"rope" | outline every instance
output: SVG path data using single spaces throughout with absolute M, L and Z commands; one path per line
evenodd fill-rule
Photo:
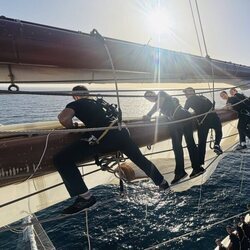
M 42 161 L 47 149 L 48 145 L 49 136 L 53 133 L 52 132 L 50 133 L 46 136 L 46 139 L 44 149 L 39 161 L 32 174 L 26 179 L 22 181 L 21 182 L 21 183 L 26 181 L 33 177 L 37 171 L 40 166 Z M 35 184 L 34 185 L 35 187 Z
M 199 193 L 198 206 L 198 210 L 197 208 L 198 211 L 198 213 L 201 208 L 201 203 L 202 195 L 202 191 L 203 177 L 203 173 L 202 175 L 201 178 L 202 176 L 201 181 Z
M 241 160 L 240 171 L 242 174 L 241 178 L 240 191 L 240 195 L 242 192 L 243 183 L 244 175 L 244 158 L 242 154 L 241 155 Z
M 159 247 L 163 246 L 171 242 L 175 242 L 176 241 L 192 235 L 205 230 L 205 229 L 207 230 L 215 226 L 223 223 L 227 221 L 231 220 L 240 216 L 248 213 L 250 210 L 247 210 L 243 212 L 232 216 L 222 220 L 216 222 L 206 226 L 202 226 L 202 228 L 197 229 L 187 233 L 181 235 L 165 241 L 161 243 L 155 245 L 147 248 L 144 250 L 149 250 L 158 248 Z
M 118 85 L 117 80 L 116 71 L 114 65 L 113 60 L 108 47 L 105 41 L 105 38 L 95 29 L 93 29 L 93 30 L 90 34 L 94 36 L 96 38 L 103 44 L 109 59 L 111 66 L 115 84 L 116 95 L 118 108 L 120 114 L 120 118 L 118 120 L 118 129 L 121 130 L 121 122 L 122 124 L 121 115 L 121 109 L 119 97 Z
M 86 235 L 88 240 L 88 244 L 89 250 L 93 249 L 91 247 L 91 242 L 89 234 L 88 219 L 88 210 L 85 211 L 86 217 Z
M 67 133 L 91 132 L 96 131 L 100 131 L 108 129 L 110 130 L 120 128 L 117 126 L 109 127 L 108 125 L 107 127 L 89 128 L 66 129 L 54 130 L 37 130 L 17 131 L 12 130 L 8 131 L 0 132 L 0 134 L 7 134 L 24 135 L 24 133 L 28 135 L 29 134 L 34 134 L 38 135 L 40 134 L 44 135 L 48 133 L 62 134 Z M 206 116 L 210 113 L 216 113 L 216 111 L 214 110 L 210 110 L 210 111 L 203 113 L 199 115 L 192 116 L 188 118 L 183 119 L 174 121 L 170 121 L 162 122 L 159 125 L 161 126 L 175 124 L 199 118 L 199 117 Z M 151 127 L 156 125 L 152 123 L 148 124 L 145 124 L 142 120 L 138 120 L 142 123 L 121 125 L 122 128 L 126 128 L 147 127 Z M 232 107 L 238 105 L 246 100 L 243 100 L 233 105 L 230 106 Z M 220 110 L 224 110 L 226 109 L 222 109 Z M 156 119 L 157 121 L 157 116 Z
M 197 39 L 198 43 L 201 56 L 203 56 L 201 46 L 198 32 L 196 23 L 193 11 L 191 0 L 189 0 L 190 7 L 193 21 L 195 29 Z
M 16 91 L 0 90 L 0 94 L 23 95 L 40 95 L 59 96 L 72 96 L 74 92 L 70 91 Z M 101 92 L 106 93 L 117 91 L 115 90 L 90 90 L 89 92 L 89 96 L 94 96 L 92 97 L 99 96 L 100 91 Z M 181 89 L 170 89 L 166 88 L 158 89 L 153 89 L 149 88 L 153 91 L 181 91 Z M 140 92 L 149 90 L 149 89 L 137 89 L 133 90 L 119 90 L 119 92 Z M 212 92 L 210 86 L 208 91 L 202 91 L 203 89 L 195 89 L 200 91 L 200 92 L 195 91 L 198 94 L 204 94 Z M 120 93 L 119 97 L 125 97 L 143 97 L 144 99 L 144 95 L 121 95 Z M 229 88 L 216 88 L 215 92 L 217 92 L 230 89 L 232 87 L 227 87 Z M 106 94 L 102 94 L 103 97 L 116 97 L 117 95 Z M 239 88 L 248 86 L 250 83 L 243 83 L 245 84 L 238 85 Z M 184 96 L 184 94 L 176 94 L 172 96 Z M 239 83 L 243 81 L 242 79 L 235 83 Z M 82 91 L 82 95 L 84 95 L 85 91 Z M 79 95 L 81 95 L 81 93 L 79 90 Z
M 206 54 L 207 57 L 208 55 L 207 48 L 204 34 L 201 20 L 199 9 L 198 5 L 197 0 L 195 0 L 196 7 L 199 21 L 202 35 L 204 46 Z

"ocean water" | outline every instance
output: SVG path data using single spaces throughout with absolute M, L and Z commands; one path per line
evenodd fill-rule
M 88 212 L 88 225 L 92 249 L 144 249 L 170 239 L 212 224 L 218 221 L 242 212 L 246 210 L 246 205 L 250 203 L 250 161 L 249 156 L 250 150 L 244 155 L 232 153 L 223 159 L 209 180 L 201 187 L 194 187 L 184 192 L 166 194 L 157 192 L 148 188 L 152 186 L 151 182 L 144 181 L 132 186 L 126 186 L 127 197 L 119 198 L 119 187 L 114 185 L 99 186 L 91 190 L 102 204 Z M 0 95 L 1 104 L 0 115 L 0 124 L 9 124 L 36 121 L 55 120 L 58 113 L 71 101 L 71 97 L 15 95 Z M 86 225 L 85 214 L 80 214 L 69 218 L 46 223 L 42 225 L 56 249 L 88 249 L 88 243 L 86 235 Z M 222 238 L 226 236 L 225 225 L 233 223 L 233 219 L 229 221 L 184 238 L 168 243 L 159 249 L 214 249 L 216 238 Z M 152 106 L 140 97 L 131 99 L 125 98 L 120 101 L 125 116 L 135 117 L 144 115 Z M 11 232 L 2 232 L 0 236 L 0 249 L 15 249 L 22 244 L 22 234 Z M 69 205 L 72 201 L 68 200 L 35 214 L 40 219 L 50 218 L 60 213 L 63 207 Z M 115 101 L 114 97 L 108 101 Z M 112 202 L 105 202 L 111 198 Z

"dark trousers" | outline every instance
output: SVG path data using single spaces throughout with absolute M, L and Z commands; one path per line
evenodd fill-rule
M 99 154 L 118 151 L 122 152 L 151 178 L 156 185 L 160 185 L 164 178 L 152 162 L 151 162 L 142 154 L 137 145 L 133 142 L 125 128 L 120 131 L 116 130 L 110 130 L 105 137 L 101 140 L 99 144 L 95 145 L 89 145 L 85 140 L 80 140 L 70 145 L 65 148 L 54 157 L 54 164 L 56 168 L 60 174 L 69 193 L 71 197 L 84 193 L 88 191 L 88 189 L 82 178 L 81 174 L 76 165 L 76 163 L 95 156 Z
M 192 121 L 188 121 L 184 122 L 178 123 L 173 126 L 170 127 L 170 133 L 172 140 L 172 144 L 176 162 L 175 175 L 181 175 L 185 172 L 184 167 L 185 169 L 184 162 L 184 156 L 183 152 L 182 141 L 183 135 L 184 135 L 188 150 L 192 168 L 194 169 L 198 169 L 200 167 L 198 149 L 195 143 L 193 136 L 193 125 Z M 180 111 L 180 112 L 176 114 L 178 115 L 178 119 L 183 119 L 188 118 L 191 116 L 186 110 L 185 112 L 181 110 Z
M 246 137 L 247 135 L 249 139 L 250 138 L 250 134 L 248 130 L 247 131 L 247 126 L 250 122 L 250 117 L 247 116 L 242 114 L 239 114 L 239 118 L 237 127 L 239 134 L 240 143 L 245 142 L 246 142 Z
M 198 143 L 198 149 L 199 153 L 200 165 L 202 165 L 204 164 L 206 149 L 206 143 L 209 130 L 211 128 L 215 130 L 215 145 L 220 145 L 220 144 L 222 137 L 222 127 L 221 122 L 217 114 L 215 113 L 209 113 L 203 122 L 203 123 L 198 126 L 198 138 L 199 142 Z

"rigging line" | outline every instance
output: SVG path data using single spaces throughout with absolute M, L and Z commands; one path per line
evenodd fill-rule
M 190 236 L 194 234 L 198 233 L 202 231 L 207 230 L 217 225 L 219 225 L 225 222 L 233 219 L 248 213 L 250 210 L 247 210 L 243 212 L 232 216 L 216 222 L 208 225 L 207 226 L 203 226 L 200 228 L 189 232 L 173 238 L 165 241 L 161 243 L 155 245 L 147 248 L 144 250 L 148 250 L 155 249 L 158 247 L 164 246 L 165 245 L 171 242 L 174 242 L 180 239 L 182 239 L 188 236 Z
M 9 134 L 23 135 L 24 133 L 27 134 L 44 135 L 48 133 L 61 134 L 85 132 L 102 131 L 107 129 L 112 130 L 119 128 L 117 127 L 119 126 L 114 126 L 112 127 L 105 127 L 85 128 L 80 128 L 53 130 L 33 130 L 21 131 L 9 130 L 1 131 L 0 129 L 0 135 Z M 210 113 L 217 113 L 215 112 L 217 111 L 213 110 L 204 113 L 187 118 L 174 121 L 166 121 L 158 123 L 160 127 L 161 126 L 176 124 L 181 123 L 187 121 L 194 120 L 194 119 L 208 115 Z M 151 122 L 146 124 L 141 120 L 142 121 L 135 124 L 130 124 L 122 125 L 122 128 L 126 128 L 151 127 L 155 127 L 155 125 L 153 121 L 149 121 Z M 242 101 L 230 106 L 231 107 L 238 105 L 246 100 L 242 100 Z M 227 109 L 219 109 L 222 110 L 229 110 Z
M 40 244 L 42 245 L 43 249 L 47 250 L 46 249 L 46 248 L 43 243 L 41 239 L 40 238 L 40 237 L 37 232 L 35 228 L 33 228 L 33 232 L 35 233 L 37 239 L 38 239 Z
M 149 90 L 154 91 L 159 91 L 163 90 L 170 91 L 179 91 L 183 89 L 177 88 L 154 88 L 148 87 L 150 88 L 140 89 L 120 89 L 119 92 L 140 92 Z M 67 95 L 72 96 L 73 92 L 74 91 L 64 91 L 66 90 L 58 91 L 51 91 L 47 90 L 49 91 L 33 91 L 33 93 L 52 93 L 59 94 L 61 93 Z M 90 93 L 111 92 L 116 92 L 116 90 L 109 89 L 111 90 L 103 89 L 99 89 L 97 90 L 91 90 L 87 91 Z M 243 87 L 249 85 L 249 83 L 243 83 L 243 84 L 236 86 L 239 87 Z M 221 90 L 225 90 L 230 89 L 230 87 L 228 88 L 217 88 L 215 89 Z M 2 93 L 6 93 L 12 92 L 7 90 L 6 90 L 2 90 L 1 89 Z M 239 80 L 235 83 L 239 83 L 241 82 L 245 80 Z M 204 88 L 198 88 L 195 90 L 204 90 Z M 22 93 L 26 92 L 24 91 L 19 91 L 15 94 L 18 94 L 18 92 Z M 84 93 L 86 92 L 82 91 L 80 91 Z M 29 91 L 27 91 L 27 92 L 31 92 Z M 14 90 L 14 92 L 13 95 L 15 92 Z
M 198 207 L 197 211 L 198 209 L 198 213 L 201 208 L 202 191 L 203 179 L 203 173 L 201 177 L 201 182 L 199 192 Z
M 189 0 L 189 3 L 191 11 L 193 21 L 195 29 L 197 39 L 198 43 L 201 56 L 203 56 L 201 46 L 198 32 L 196 23 L 193 11 L 193 9 L 192 5 L 191 0 Z
M 46 139 L 44 149 L 39 161 L 32 174 L 26 179 L 21 182 L 21 183 L 26 181 L 33 177 L 37 171 L 40 166 L 45 154 L 47 150 L 48 145 L 49 137 L 52 133 L 53 132 L 49 133 L 46 137 Z M 33 178 L 33 183 L 36 190 L 35 182 L 34 184 L 34 180 Z
M 118 121 L 118 129 L 121 130 L 122 118 L 121 111 L 122 113 L 121 109 L 119 95 L 118 86 L 116 72 L 113 62 L 113 60 L 108 47 L 106 43 L 104 38 L 102 37 L 104 42 L 104 46 L 109 58 L 110 63 L 111 65 L 114 78 L 116 93 L 117 102 L 118 108 L 119 113 L 120 113 Z M 101 36 L 99 33 L 98 34 Z
M 22 95 L 26 94 L 31 95 L 39 95 L 58 96 L 72 96 L 74 92 L 70 91 L 16 91 L 0 90 L 0 94 Z M 89 96 L 98 96 L 103 92 L 107 93 L 108 92 L 115 92 L 111 90 L 98 90 L 96 91 L 89 91 L 92 93 L 99 92 L 96 94 L 89 94 Z M 175 89 L 161 88 L 163 89 L 157 88 L 159 89 L 151 89 L 149 90 L 155 91 L 182 91 L 182 89 Z M 137 89 L 133 90 L 118 90 L 121 92 L 143 92 L 148 90 L 149 89 Z M 132 95 L 127 94 L 123 95 L 119 95 L 119 97 L 144 97 L 144 95 Z M 212 91 L 210 87 L 209 86 L 208 91 L 204 91 L 196 92 L 198 94 L 202 94 L 211 93 Z M 229 88 L 215 88 L 214 92 L 218 92 L 223 90 L 227 90 L 231 88 L 232 87 L 227 87 Z M 102 94 L 103 97 L 115 97 L 118 95 L 106 94 Z M 239 88 L 244 87 L 249 85 L 249 83 L 245 83 L 245 84 L 238 85 Z M 184 94 L 174 94 L 176 95 L 171 95 L 174 96 L 184 96 Z M 202 88 L 200 89 L 196 89 L 199 90 L 205 90 Z M 86 93 L 83 91 L 82 96 Z M 243 81 L 241 80 L 236 83 Z M 81 95 L 81 93 L 78 94 Z
M 86 233 L 88 241 L 88 244 L 89 250 L 93 249 L 91 247 L 91 242 L 89 233 L 88 220 L 88 210 L 85 211 L 86 217 L 85 216 L 86 220 Z
M 201 31 L 204 45 L 205 50 L 206 54 L 207 57 L 208 55 L 208 53 L 206 43 L 204 34 L 201 20 L 199 9 L 198 5 L 197 0 L 195 0 L 196 7 L 199 21 Z
M 241 177 L 240 190 L 240 194 L 242 194 L 243 181 L 244 177 L 244 158 L 242 154 L 241 155 L 241 163 L 240 167 Z

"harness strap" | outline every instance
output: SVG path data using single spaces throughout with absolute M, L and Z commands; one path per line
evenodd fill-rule
M 108 128 L 105 129 L 105 130 L 96 141 L 96 144 L 100 144 L 99 143 L 102 138 L 104 138 L 104 137 L 108 132 L 110 127 L 111 128 L 117 121 L 118 120 L 113 120 L 108 127 Z
M 197 121 L 199 126 L 202 125 L 208 114 L 211 114 L 209 113 L 213 110 L 213 106 L 204 116 L 202 120 L 200 122 L 197 118 Z

